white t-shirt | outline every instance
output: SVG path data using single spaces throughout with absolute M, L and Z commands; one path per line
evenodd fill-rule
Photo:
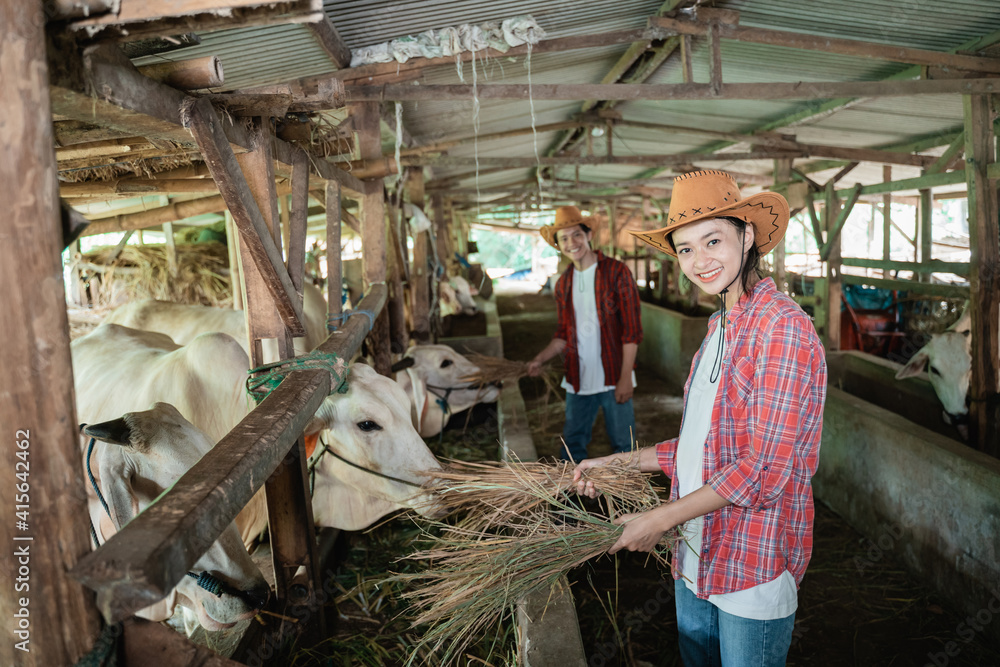
M 722 327 L 718 325 L 710 338 L 691 382 L 684 410 L 683 424 L 677 447 L 675 473 L 678 479 L 679 497 L 683 497 L 704 486 L 703 472 L 704 451 L 710 428 L 719 382 L 711 383 L 711 370 L 717 353 Z M 797 587 L 793 576 L 787 569 L 775 579 L 741 591 L 710 595 L 709 601 L 723 611 L 736 616 L 757 620 L 773 620 L 787 617 L 797 609 Z M 693 593 L 698 594 L 698 577 L 701 560 L 698 556 L 702 550 L 703 517 L 699 516 L 682 525 L 682 530 L 687 542 L 678 544 L 676 557 L 679 569 L 685 578 L 685 584 Z M 722 351 L 724 364 L 728 349 Z
M 601 333 L 596 301 L 595 285 L 597 261 L 589 267 L 581 271 L 574 268 L 572 291 L 572 299 L 575 316 L 576 337 L 580 374 L 580 391 L 575 391 L 570 383 L 564 378 L 561 386 L 570 393 L 581 395 L 590 395 L 615 389 L 615 385 L 605 385 L 605 379 L 602 358 Z M 636 386 L 634 370 L 632 376 L 632 387 Z

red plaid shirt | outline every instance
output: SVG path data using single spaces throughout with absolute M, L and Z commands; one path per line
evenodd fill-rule
M 700 597 L 743 590 L 774 579 L 787 568 L 800 584 L 811 555 L 814 513 L 811 478 L 817 468 L 827 377 L 824 349 L 808 316 L 787 296 L 777 291 L 772 279 L 759 281 L 750 295 L 729 310 L 725 358 L 705 447 L 703 478 L 718 493 L 733 504 L 705 515 L 698 587 Z M 674 438 L 656 445 L 659 465 L 672 480 L 670 500 L 678 499 L 678 481 L 674 476 L 678 440 Z M 685 389 L 685 398 L 694 370 L 703 356 L 706 364 L 713 361 L 715 350 L 706 350 L 704 343 L 695 358 Z M 720 320 L 717 312 L 709 323 L 709 337 Z
M 607 257 L 600 251 L 595 251 L 598 257 L 595 279 L 595 294 L 601 334 L 601 354 L 606 386 L 616 385 L 620 377 L 623 358 L 623 343 L 640 343 L 642 339 L 639 293 L 631 272 L 623 262 Z M 580 391 L 580 372 L 574 309 L 572 299 L 574 265 L 570 266 L 558 280 L 555 288 L 558 322 L 554 337 L 566 341 L 565 356 L 565 377 L 576 392 Z

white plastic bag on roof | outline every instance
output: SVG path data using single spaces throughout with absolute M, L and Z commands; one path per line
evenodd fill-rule
M 488 47 L 505 53 L 511 47 L 529 43 L 536 43 L 545 37 L 545 32 L 530 15 L 523 15 L 504 20 L 500 23 L 493 21 L 477 25 L 470 24 L 426 31 L 417 35 L 409 35 L 376 45 L 355 49 L 352 54 L 351 67 L 374 63 L 384 63 L 393 61 L 404 62 L 413 57 L 452 57 L 464 51 L 481 51 Z

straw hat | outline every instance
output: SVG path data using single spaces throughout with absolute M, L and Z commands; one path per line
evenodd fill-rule
M 629 231 L 632 235 L 652 246 L 672 256 L 677 256 L 666 239 L 670 233 L 685 225 L 719 217 L 733 217 L 753 225 L 758 249 L 763 256 L 776 246 L 785 234 L 789 219 L 788 203 L 782 195 L 771 192 L 763 192 L 743 198 L 733 177 L 725 172 L 717 170 L 704 170 L 685 174 L 675 178 L 670 203 L 667 227 L 647 232 Z
M 545 241 L 551 246 L 558 249 L 556 241 L 556 234 L 559 230 L 581 225 L 586 225 L 593 228 L 593 218 L 583 216 L 579 209 L 574 206 L 564 206 L 556 208 L 555 220 L 553 224 L 544 226 L 539 230 Z

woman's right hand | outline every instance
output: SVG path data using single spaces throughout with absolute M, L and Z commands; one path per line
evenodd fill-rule
M 577 493 L 592 498 L 596 498 L 600 492 L 596 487 L 593 481 L 584 479 L 583 476 L 586 470 L 597 466 L 608 465 L 619 457 L 613 454 L 607 456 L 583 460 L 575 467 L 573 474 L 573 484 L 575 485 Z

